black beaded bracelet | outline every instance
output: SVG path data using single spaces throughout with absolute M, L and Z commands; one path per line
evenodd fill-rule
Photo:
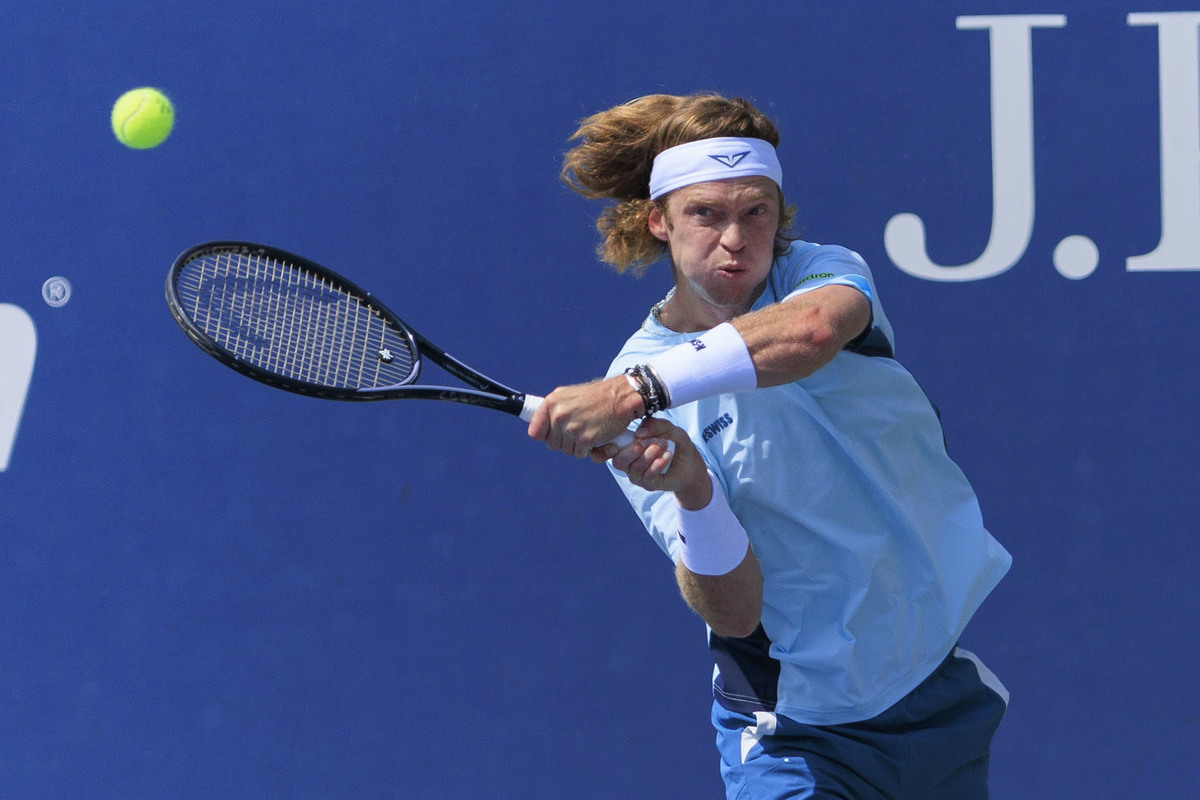
M 642 398 L 646 418 L 668 408 L 670 403 L 668 394 L 660 379 L 650 366 L 644 364 L 640 364 L 625 370 L 625 374 L 631 385 L 639 394 Z
M 641 367 L 647 379 L 651 384 L 657 397 L 659 398 L 660 406 L 656 411 L 666 410 L 671 407 L 671 400 L 669 392 L 656 371 L 648 364 L 641 365 Z

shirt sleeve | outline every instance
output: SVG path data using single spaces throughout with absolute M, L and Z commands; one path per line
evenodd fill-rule
M 674 496 L 671 492 L 649 492 L 633 485 L 623 473 L 616 469 L 609 462 L 607 466 L 635 512 L 657 545 L 674 563 L 678 563 L 679 553 L 679 541 L 673 522 L 676 516 L 673 508 Z
M 785 262 L 780 286 L 782 299 L 805 293 L 828 285 L 843 285 L 858 289 L 873 303 L 874 295 L 870 271 L 864 260 L 856 253 L 844 247 L 833 245 L 821 245 L 806 253 L 804 257 Z
M 843 285 L 858 289 L 871 303 L 871 323 L 848 349 L 855 352 L 892 356 L 894 352 L 894 341 L 891 327 L 882 309 L 871 272 L 865 261 L 858 253 L 839 245 L 817 245 L 810 243 L 796 243 L 792 251 L 776 262 L 777 273 L 774 278 L 775 300 L 760 299 L 760 303 L 780 301 L 830 285 Z

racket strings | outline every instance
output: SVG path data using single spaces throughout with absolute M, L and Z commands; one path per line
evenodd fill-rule
M 239 359 L 258 368 L 289 379 L 341 389 L 366 389 L 403 383 L 412 376 L 417 359 L 406 332 L 396 328 L 360 297 L 303 266 L 242 250 L 204 252 L 187 264 L 178 277 L 177 290 L 185 310 L 199 329 Z

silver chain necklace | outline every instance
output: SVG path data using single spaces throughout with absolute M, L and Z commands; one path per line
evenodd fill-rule
M 661 312 L 666 303 L 674 296 L 675 289 L 673 286 L 668 292 L 665 297 L 651 308 L 650 313 L 651 318 L 657 323 L 663 327 L 667 327 L 663 322 L 661 318 Z

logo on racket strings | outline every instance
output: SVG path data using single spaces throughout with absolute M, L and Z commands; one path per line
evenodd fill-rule
M 262 277 L 220 276 L 203 283 L 197 294 L 193 319 L 209 334 L 220 333 L 222 340 L 237 341 L 249 348 L 262 350 L 273 346 L 267 331 L 258 330 L 257 321 L 264 318 L 281 319 L 312 319 L 312 308 L 317 307 L 333 307 L 340 303 L 344 296 L 320 285 L 289 284 L 282 281 Z

